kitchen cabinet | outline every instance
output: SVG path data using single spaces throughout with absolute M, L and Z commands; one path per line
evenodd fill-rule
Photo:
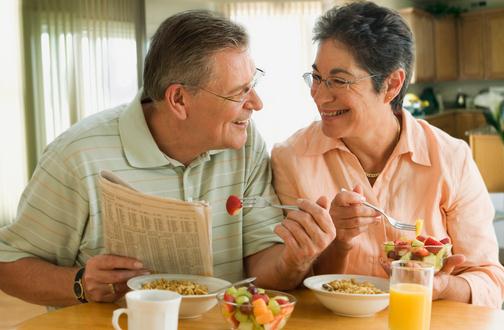
M 413 73 L 411 83 L 420 82 L 445 81 L 456 80 L 458 77 L 458 67 L 457 24 L 455 16 L 445 16 L 440 18 L 436 18 L 426 12 L 416 8 L 407 8 L 400 10 L 400 13 L 406 21 L 410 27 L 414 36 L 416 49 L 415 50 L 415 64 Z
M 437 81 L 449 81 L 458 79 L 458 56 L 457 33 L 457 22 L 455 16 L 444 16 L 446 17 L 436 18 L 433 19 L 434 25 L 434 44 L 435 66 L 435 76 Z
M 466 134 L 466 132 L 479 127 L 485 126 L 486 122 L 483 114 L 481 111 L 461 110 L 454 110 L 424 117 L 430 124 L 441 129 L 450 135 L 456 138 L 462 139 L 469 143 L 469 138 Z
M 459 63 L 460 79 L 504 79 L 504 63 L 502 60 L 504 52 L 504 9 L 493 9 L 491 10 L 484 10 L 465 13 L 460 16 L 458 27 Z
M 416 8 L 407 8 L 400 10 L 401 16 L 405 19 L 412 31 L 415 41 L 415 63 L 411 80 L 411 83 L 428 82 L 435 80 L 435 74 L 434 25 L 432 15 L 426 12 Z
M 470 140 L 470 145 L 473 157 L 489 192 L 504 192 L 504 171 L 502 170 L 504 167 L 504 145 L 497 134 L 492 135 L 484 134 L 472 134 L 469 136 Z

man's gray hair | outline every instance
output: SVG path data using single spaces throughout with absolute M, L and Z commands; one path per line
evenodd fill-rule
M 150 48 L 145 59 L 144 74 L 144 96 L 156 101 L 163 100 L 166 88 L 173 83 L 182 83 L 188 86 L 202 86 L 210 80 L 212 75 L 212 55 L 217 52 L 226 48 L 247 48 L 249 42 L 247 33 L 243 27 L 213 12 L 205 10 L 189 10 L 174 15 L 166 19 L 157 30 L 152 38 Z

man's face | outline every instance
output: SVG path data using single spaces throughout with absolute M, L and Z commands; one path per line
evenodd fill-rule
M 189 123 L 195 139 L 208 150 L 229 148 L 238 149 L 244 145 L 247 139 L 247 129 L 253 111 L 262 109 L 262 102 L 254 90 L 249 91 L 256 69 L 254 64 L 246 50 L 230 48 L 216 53 L 213 57 L 213 75 L 211 80 L 203 86 L 188 100 L 187 109 Z M 235 102 L 223 98 L 218 95 L 236 100 L 243 99 L 243 102 Z

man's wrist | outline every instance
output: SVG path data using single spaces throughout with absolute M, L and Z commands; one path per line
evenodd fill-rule
M 335 251 L 344 252 L 348 252 L 353 248 L 353 244 L 347 241 L 340 240 L 339 241 L 338 238 L 334 239 L 331 245 L 337 250 Z
M 77 271 L 74 279 L 73 290 L 74 295 L 78 301 L 79 300 L 82 303 L 86 303 L 88 302 L 85 296 L 85 292 L 83 278 L 85 270 L 84 266 Z

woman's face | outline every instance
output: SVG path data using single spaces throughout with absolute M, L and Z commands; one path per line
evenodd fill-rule
M 370 74 L 358 66 L 353 56 L 346 45 L 336 40 L 327 40 L 320 43 L 312 72 L 314 79 L 311 90 L 311 94 L 318 108 L 322 121 L 322 128 L 325 135 L 332 138 L 341 138 L 358 137 L 375 128 L 375 117 L 383 115 L 383 111 L 388 111 L 383 102 L 383 95 L 377 94 L 372 84 Z M 320 82 L 320 78 L 324 80 L 329 79 L 330 88 L 324 81 Z

